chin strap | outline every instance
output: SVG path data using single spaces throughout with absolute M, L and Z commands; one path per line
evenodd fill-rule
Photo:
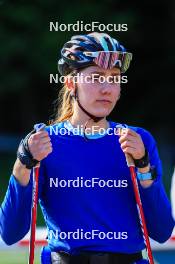
M 75 95 L 71 96 L 74 97 L 78 104 L 78 105 L 82 110 L 84 112 L 91 118 L 89 119 L 94 119 L 92 120 L 96 123 L 103 119 L 105 117 L 97 117 L 88 112 L 80 103 L 78 96 L 78 92 L 76 88 Z M 86 124 L 87 126 L 87 121 Z
M 84 126 L 84 138 L 88 140 L 89 139 L 86 135 L 86 131 L 87 125 L 91 119 L 96 123 L 103 119 L 105 117 L 97 117 L 88 112 L 80 103 L 78 96 L 78 91 L 76 87 L 75 94 L 76 95 L 71 95 L 71 97 L 75 99 L 77 101 L 78 105 L 84 113 L 85 113 L 90 117 L 86 122 Z

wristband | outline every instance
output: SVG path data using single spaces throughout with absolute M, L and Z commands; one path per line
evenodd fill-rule
M 23 139 L 21 141 L 18 148 L 17 152 L 17 156 L 19 160 L 20 160 L 22 164 L 26 166 L 27 169 L 31 169 L 36 166 L 39 162 L 38 160 L 34 159 L 29 149 L 28 142 L 29 139 L 31 135 L 44 128 L 45 126 L 45 124 L 38 124 L 34 126 L 34 130 L 33 130 Z
M 144 181 L 147 180 L 155 180 L 157 176 L 156 170 L 155 167 L 151 167 L 149 171 L 150 172 L 145 173 L 137 172 L 137 179 L 140 180 Z
M 145 148 L 145 155 L 140 159 L 134 159 L 134 163 L 137 168 L 143 168 L 148 166 L 149 164 L 149 155 L 147 150 Z

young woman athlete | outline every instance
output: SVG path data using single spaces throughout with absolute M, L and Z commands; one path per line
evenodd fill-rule
M 39 190 L 39 200 L 48 232 L 48 246 L 43 248 L 41 256 L 41 263 L 82 264 L 119 264 L 139 263 L 142 259 L 142 251 L 145 247 L 144 241 L 138 215 L 130 173 L 126 164 L 125 153 L 129 154 L 133 158 L 136 168 L 139 188 L 149 235 L 153 239 L 161 243 L 165 242 L 171 235 L 174 225 L 174 221 L 171 214 L 171 208 L 162 183 L 162 169 L 155 141 L 152 135 L 143 128 L 124 125 L 120 135 L 116 129 L 122 125 L 107 119 L 120 97 L 120 84 L 121 76 L 128 68 L 132 57 L 118 41 L 104 33 L 93 33 L 85 35 L 74 36 L 63 47 L 61 51 L 61 58 L 58 62 L 59 71 L 65 78 L 65 84 L 59 94 L 59 107 L 57 116 L 54 122 L 41 131 L 30 133 L 20 144 L 6 195 L 0 209 L 0 233 L 5 242 L 10 245 L 22 239 L 29 230 L 31 219 L 32 187 L 32 177 L 31 169 L 40 161 Z M 82 75 L 82 79 L 76 77 Z

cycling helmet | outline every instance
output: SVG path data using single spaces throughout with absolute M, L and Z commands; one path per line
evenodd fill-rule
M 129 67 L 130 63 L 132 59 L 132 53 L 128 53 L 124 47 L 115 39 L 111 37 L 105 33 L 99 33 L 96 32 L 85 35 L 76 35 L 71 38 L 71 40 L 65 43 L 61 51 L 61 58 L 58 62 L 58 69 L 61 75 L 66 75 L 76 69 L 80 69 L 89 66 L 93 65 L 97 65 L 105 69 L 110 69 L 114 67 L 120 68 L 122 73 L 126 72 Z

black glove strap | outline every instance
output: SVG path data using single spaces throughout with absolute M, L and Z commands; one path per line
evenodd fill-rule
M 38 160 L 34 159 L 29 149 L 28 145 L 28 141 L 31 135 L 35 133 L 36 131 L 34 130 L 32 131 L 23 139 L 21 141 L 18 148 L 17 152 L 17 156 L 23 165 L 25 165 L 27 169 L 31 169 L 36 166 L 39 162 Z
M 134 159 L 135 166 L 138 168 L 143 168 L 148 166 L 149 164 L 149 155 L 147 150 L 145 148 L 145 155 L 140 159 Z

